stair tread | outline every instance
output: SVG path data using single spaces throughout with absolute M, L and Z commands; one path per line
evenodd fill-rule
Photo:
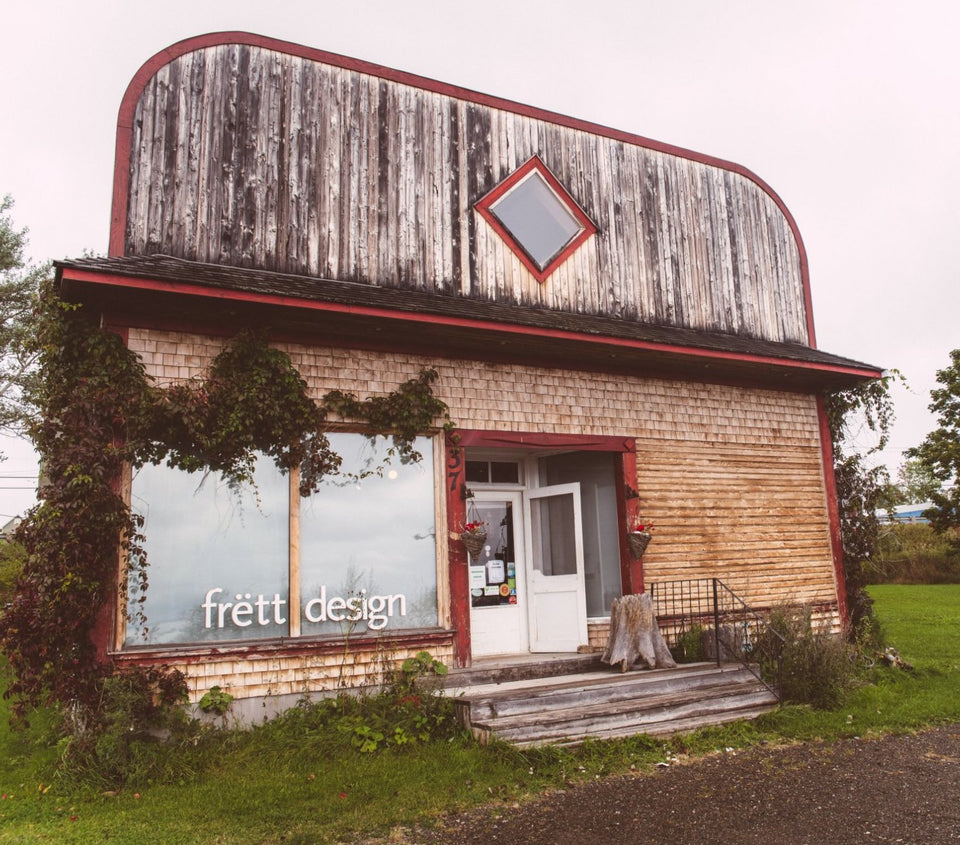
M 661 714 L 659 718 L 620 719 L 559 724 L 518 726 L 512 728 L 493 730 L 492 735 L 506 742 L 525 742 L 554 743 L 575 738 L 635 735 L 644 733 L 658 735 L 692 729 L 691 725 L 696 727 L 754 717 L 773 708 L 770 702 L 750 700 L 720 709 L 708 708 L 693 708 L 681 714 Z
M 514 693 L 479 696 L 466 696 L 456 699 L 459 707 L 469 706 L 476 718 L 492 715 L 502 716 L 543 711 L 567 707 L 580 708 L 596 704 L 626 702 L 634 703 L 653 702 L 664 696 L 681 695 L 703 696 L 718 686 L 733 689 L 749 688 L 758 683 L 757 677 L 746 671 L 735 673 L 718 673 L 714 671 L 686 677 L 658 679 L 652 682 L 618 676 L 602 683 L 544 687 L 520 690 Z
M 612 668 L 604 670 L 558 676 L 528 679 L 464 687 L 453 687 L 443 690 L 445 694 L 452 695 L 464 700 L 474 701 L 506 699 L 517 697 L 523 692 L 528 692 L 533 696 L 567 691 L 581 687 L 597 688 L 606 685 L 616 686 L 631 684 L 640 686 L 660 684 L 675 680 L 693 679 L 723 674 L 732 677 L 750 673 L 740 664 L 717 667 L 714 663 L 704 664 L 692 664 L 674 669 L 636 670 L 622 673 Z
M 589 738 L 609 739 L 640 734 L 663 735 L 736 720 L 754 718 L 777 707 L 777 696 L 743 664 L 717 665 L 713 662 L 682 665 L 672 669 L 617 671 L 617 667 L 596 666 L 592 671 L 559 674 L 458 687 L 452 684 L 443 693 L 454 697 L 459 718 L 483 741 L 494 737 L 523 748 L 545 744 L 576 745 Z
M 745 719 L 752 719 L 772 710 L 774 705 L 769 704 L 708 715 L 669 720 L 644 726 L 639 730 L 634 726 L 625 726 L 613 728 L 593 728 L 588 731 L 573 731 L 553 739 L 544 738 L 507 740 L 521 749 L 546 744 L 569 747 L 581 744 L 587 739 L 600 740 L 609 740 L 646 734 L 652 736 L 659 736 L 695 730 L 704 727 L 717 725 Z
M 639 719 L 645 714 L 653 714 L 687 706 L 699 706 L 724 699 L 735 700 L 739 698 L 758 697 L 776 704 L 776 697 L 758 681 L 753 685 L 739 685 L 735 686 L 721 685 L 691 691 L 652 696 L 647 699 L 611 702 L 597 702 L 592 704 L 548 709 L 532 712 L 474 717 L 471 712 L 471 724 L 480 727 L 488 727 L 496 732 L 506 730 L 516 725 L 537 724 L 543 725 L 598 718 L 605 716 L 616 716 L 635 714 Z

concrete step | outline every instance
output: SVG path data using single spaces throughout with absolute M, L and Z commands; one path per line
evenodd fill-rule
M 696 664 L 669 670 L 627 672 L 599 671 L 450 689 L 447 693 L 456 695 L 457 718 L 483 742 L 494 737 L 521 746 L 548 744 L 571 745 L 590 737 L 604 739 L 645 733 L 656 735 L 673 733 L 745 718 L 753 718 L 777 706 L 777 697 L 745 668 L 737 665 Z

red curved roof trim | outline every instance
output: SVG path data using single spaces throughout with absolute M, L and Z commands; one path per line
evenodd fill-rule
M 754 182 L 773 200 L 785 217 L 793 233 L 799 253 L 810 347 L 816 348 L 816 344 L 806 251 L 795 220 L 778 194 L 756 174 L 738 164 L 587 121 L 578 119 L 365 61 L 256 34 L 239 31 L 225 31 L 196 36 L 176 43 L 154 55 L 141 66 L 127 87 L 119 109 L 115 154 L 115 166 L 109 249 L 110 257 L 122 256 L 129 189 L 129 163 L 134 116 L 137 103 L 149 80 L 165 65 L 186 54 L 206 48 L 228 44 L 238 44 L 263 48 L 374 76 L 436 93 L 537 119 L 690 160 L 736 173 Z

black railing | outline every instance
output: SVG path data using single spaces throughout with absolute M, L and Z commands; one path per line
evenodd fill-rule
M 739 662 L 765 684 L 781 701 L 783 637 L 769 625 L 766 619 L 751 608 L 721 581 L 715 578 L 651 583 L 649 588 L 660 631 L 678 662 L 713 661 L 719 666 L 726 662 Z

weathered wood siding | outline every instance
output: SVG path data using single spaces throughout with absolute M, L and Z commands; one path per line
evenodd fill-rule
M 784 601 L 808 603 L 837 620 L 837 597 L 815 397 L 805 394 L 749 388 L 453 360 L 432 361 L 413 355 L 282 344 L 316 396 L 339 387 L 365 396 L 385 394 L 429 364 L 441 374 L 436 390 L 461 428 L 497 431 L 548 431 L 560 434 L 616 435 L 637 438 L 637 488 L 643 515 L 656 524 L 655 538 L 644 556 L 645 582 L 719 577 L 754 607 L 766 607 Z M 196 376 L 211 361 L 225 341 L 196 335 L 131 329 L 129 346 L 143 357 L 149 373 L 163 383 Z
M 124 253 L 162 253 L 194 260 L 411 289 L 738 334 L 775 341 L 808 343 L 800 250 L 788 220 L 771 195 L 742 173 L 609 137 L 261 47 L 234 44 L 206 47 L 173 59 L 151 77 L 137 103 L 132 137 Z M 534 154 L 539 155 L 599 228 L 565 264 L 541 285 L 473 208 L 475 202 Z
M 832 573 L 822 462 L 816 446 L 782 445 L 772 448 L 762 444 L 666 443 L 645 438 L 637 442 L 638 488 L 649 503 L 644 509 L 656 526 L 656 537 L 645 557 L 645 580 L 668 581 L 720 577 L 739 595 L 746 596 L 755 608 L 790 602 L 820 607 L 836 603 L 836 588 Z

